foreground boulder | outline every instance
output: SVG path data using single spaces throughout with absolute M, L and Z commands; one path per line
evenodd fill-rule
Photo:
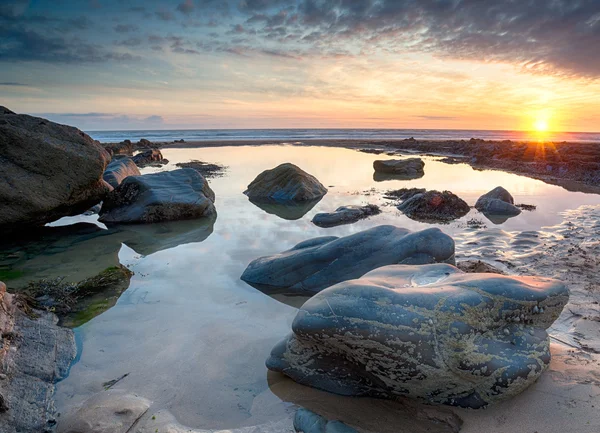
M 356 206 L 358 205 L 351 205 L 349 206 L 344 206 L 337 208 L 334 212 L 326 213 L 319 213 L 314 216 L 312 222 L 319 227 L 331 227 L 340 225 L 353 223 L 365 218 L 382 213 L 378 206 L 374 205 Z
M 3 232 L 8 229 L 34 225 L 40 226 L 65 216 L 81 214 L 94 205 L 101 201 L 111 187 L 101 178 L 110 157 L 107 151 L 90 137 L 76 128 L 55 123 L 42 118 L 16 114 L 5 108 L 0 106 L 0 228 Z
M 127 176 L 139 176 L 141 174 L 137 166 L 130 157 L 114 158 L 109 164 L 108 164 L 102 178 L 115 189 Z
M 407 176 L 412 177 L 424 175 L 424 166 L 425 164 L 423 160 L 419 158 L 407 158 L 409 159 L 391 160 L 378 160 L 374 161 L 373 166 L 375 172 L 387 174 Z
M 294 292 L 306 292 L 315 293 L 341 281 L 357 278 L 376 268 L 392 264 L 424 264 L 440 262 L 454 263 L 454 251 L 455 247 L 453 239 L 436 228 L 432 228 L 413 233 L 408 230 L 389 225 L 382 225 L 348 236 L 340 238 L 332 236 L 309 239 L 282 253 L 259 258 L 250 263 L 242 275 L 241 279 L 261 289 L 275 288 L 279 289 L 284 288 Z
M 187 168 L 177 170 L 137 176 L 129 176 L 113 191 L 109 194 L 103 204 L 99 220 L 105 223 L 148 223 L 177 220 L 192 219 L 213 215 L 216 211 L 214 206 L 215 196 L 206 179 L 195 170 Z
M 278 202 L 295 201 L 308 201 L 320 199 L 327 193 L 327 189 L 313 176 L 307 173 L 295 165 L 290 163 L 284 163 L 271 170 L 267 170 L 258 175 L 256 179 L 249 184 L 247 190 L 243 193 L 254 201 L 274 201 Z
M 435 190 L 426 191 L 425 193 L 420 193 L 415 190 L 415 193 L 404 200 L 397 208 L 410 218 L 418 221 L 431 222 L 447 222 L 464 216 L 469 213 L 470 209 L 469 205 L 463 200 L 449 191 L 440 192 Z
M 342 395 L 394 398 L 398 396 L 408 396 L 429 402 L 476 408 L 516 395 L 536 381 L 550 362 L 549 340 L 546 329 L 557 319 L 568 300 L 568 289 L 559 281 L 537 277 L 512 277 L 490 274 L 467 274 L 448 264 L 433 264 L 422 266 L 385 266 L 352 281 L 345 281 L 317 294 L 303 305 L 292 324 L 292 333 L 274 348 L 266 364 L 269 369 L 283 373 L 299 383 Z
M 507 190 L 502 187 L 498 187 L 481 196 L 477 201 L 474 207 L 484 214 L 502 216 L 514 216 L 518 215 L 522 212 L 518 207 L 514 205 L 514 200 L 511 194 Z

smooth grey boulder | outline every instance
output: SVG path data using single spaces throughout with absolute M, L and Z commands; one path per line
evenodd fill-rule
M 103 175 L 103 179 L 114 188 L 118 187 L 127 176 L 139 176 L 141 174 L 137 166 L 131 158 L 127 157 L 123 157 L 121 158 L 114 158 L 108 165 Z
M 270 170 L 267 170 L 258 175 L 256 179 L 249 184 L 247 189 L 244 193 L 253 201 L 272 201 L 276 202 L 299 201 L 310 201 L 318 199 L 322 197 L 327 193 L 327 189 L 313 176 L 307 173 L 295 165 L 290 163 L 284 163 Z
M 105 223 L 152 223 L 166 221 L 193 219 L 212 215 L 216 213 L 214 205 L 215 196 L 206 179 L 194 169 L 185 168 L 176 170 L 138 176 L 127 177 L 117 188 L 108 195 L 102 206 L 99 220 Z
M 382 225 L 341 238 L 333 236 L 320 237 L 307 240 L 284 252 L 270 256 L 262 257 L 251 262 L 240 278 L 262 290 L 286 289 L 292 292 L 304 292 L 315 293 L 341 281 L 357 278 L 376 268 L 392 264 L 424 264 L 440 262 L 454 263 L 455 245 L 453 239 L 436 228 L 432 228 L 413 233 L 408 230 L 389 225 Z
M 323 417 L 309 410 L 302 408 L 297 410 L 294 419 L 294 428 L 296 432 L 301 433 L 358 433 L 356 430 L 339 421 L 330 421 Z
M 124 433 L 131 432 L 132 427 L 147 411 L 151 404 L 149 400 L 135 395 L 127 394 L 123 391 L 110 389 L 92 396 L 78 408 L 60 419 L 57 429 L 58 433 Z
M 538 277 L 513 277 L 491 274 L 467 274 L 448 264 L 433 264 L 420 266 L 391 265 L 377 269 L 356 280 L 344 281 L 317 294 L 303 305 L 292 324 L 292 333 L 274 348 L 267 362 L 268 369 L 283 373 L 299 383 L 342 395 L 394 398 L 398 396 L 407 396 L 431 402 L 473 408 L 478 408 L 516 395 L 536 381 L 550 363 L 549 339 L 546 330 L 559 316 L 569 297 L 567 288 L 559 281 Z
M 409 159 L 392 160 L 378 160 L 374 161 L 373 166 L 375 172 L 380 173 L 396 175 L 413 176 L 422 176 L 424 173 L 424 166 L 425 164 L 423 160 L 419 158 L 407 158 Z
M 109 153 L 98 143 L 77 128 L 58 124 L 42 118 L 14 113 L 4 107 L 0 107 L 0 230 L 4 233 L 29 226 L 41 226 L 65 216 L 79 215 L 102 200 L 111 188 L 101 177 L 110 158 Z
M 496 187 L 496 188 L 481 196 L 477 201 L 475 205 L 476 209 L 485 214 L 495 216 L 505 216 L 507 217 L 519 215 L 522 211 L 514 205 L 514 200 L 511 194 L 505 189 L 501 187 Z
M 331 227 L 340 225 L 353 223 L 365 218 L 382 213 L 378 206 L 368 204 L 370 205 L 360 206 L 356 205 L 344 206 L 337 208 L 334 212 L 326 213 L 319 213 L 314 216 L 312 222 L 319 227 Z

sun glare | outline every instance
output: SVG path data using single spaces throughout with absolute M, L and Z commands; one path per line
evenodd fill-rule
M 535 131 L 542 133 L 543 132 L 547 132 L 549 127 L 549 122 L 545 119 L 537 119 L 534 123 L 534 127 Z

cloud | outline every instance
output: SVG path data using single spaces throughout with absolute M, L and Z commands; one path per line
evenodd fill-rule
M 452 116 L 446 116 L 426 115 L 415 115 L 411 117 L 420 119 L 433 121 L 448 120 L 458 120 L 458 117 Z
M 16 82 L 0 82 L 0 86 L 28 86 L 27 84 Z
M 141 116 L 127 115 L 116 113 L 89 112 L 87 113 L 33 113 L 33 115 L 45 118 L 58 123 L 73 125 L 83 130 L 122 129 L 135 129 L 154 128 L 158 127 L 164 123 L 164 118 L 159 115 Z
M 194 10 L 194 4 L 193 0 L 187 0 L 182 3 L 181 3 L 177 6 L 177 10 L 182 13 L 186 15 L 187 15 L 191 14 Z
M 175 17 L 174 16 L 170 11 L 161 10 L 156 12 L 155 13 L 156 17 L 163 21 L 173 21 Z
M 133 24 L 119 24 L 115 26 L 114 25 L 114 30 L 118 33 L 125 33 L 134 32 L 138 30 L 138 26 L 137 26 Z

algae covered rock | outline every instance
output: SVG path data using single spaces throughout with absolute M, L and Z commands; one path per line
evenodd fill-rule
M 295 165 L 290 163 L 284 163 L 270 170 L 267 170 L 258 175 L 256 179 L 249 184 L 247 189 L 244 193 L 253 201 L 273 201 L 277 202 L 298 201 L 310 201 L 318 199 L 322 197 L 327 193 L 327 189 L 313 176 L 307 173 Z
M 469 213 L 470 209 L 469 205 L 459 197 L 449 191 L 440 192 L 435 190 L 431 190 L 423 193 L 416 193 L 411 195 L 402 202 L 397 208 L 410 218 L 418 221 L 431 222 L 448 222 L 464 216 Z
M 333 236 L 321 237 L 307 240 L 282 253 L 259 258 L 251 262 L 243 273 L 241 279 L 264 290 L 273 289 L 286 289 L 292 292 L 304 292 L 315 293 L 341 281 L 357 278 L 376 268 L 392 264 L 424 264 L 440 262 L 454 263 L 455 245 L 453 239 L 436 228 L 415 232 L 389 225 L 382 225 L 341 238 Z
M 568 291 L 562 282 L 542 277 L 510 277 L 492 274 L 467 274 L 448 264 L 433 264 L 420 266 L 391 265 L 377 269 L 358 279 L 342 282 L 315 295 L 301 307 L 292 325 L 292 333 L 274 348 L 266 364 L 269 369 L 283 373 L 299 383 L 342 395 L 394 398 L 398 396 L 408 396 L 429 402 L 475 408 L 479 408 L 518 394 L 537 380 L 550 362 L 549 339 L 546 330 L 558 317 L 568 300 Z

